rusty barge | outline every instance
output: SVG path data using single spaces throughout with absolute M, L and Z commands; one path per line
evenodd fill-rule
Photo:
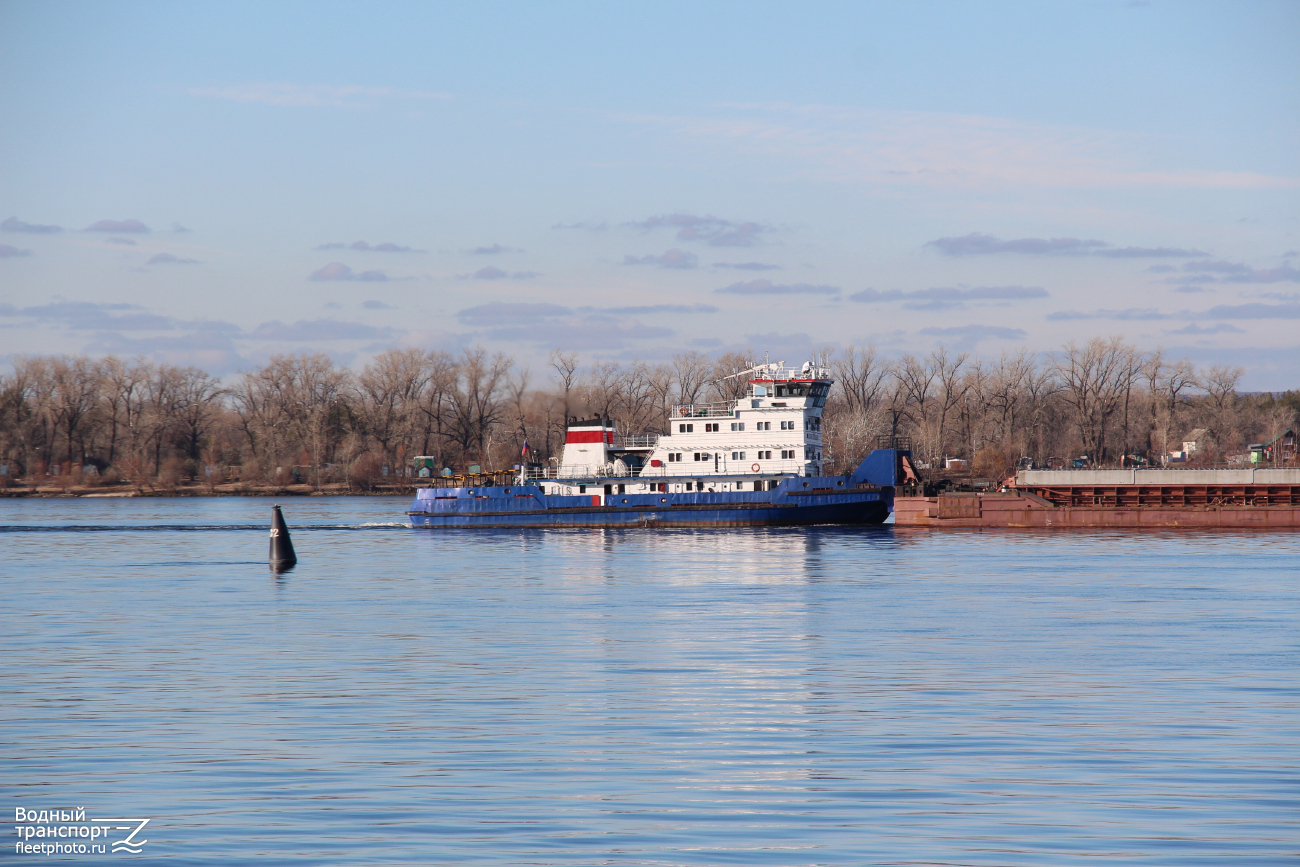
M 894 523 L 900 527 L 1002 528 L 1173 528 L 1300 529 L 1300 468 L 1249 468 L 1220 470 L 1145 469 L 1020 471 L 1014 485 L 994 493 L 945 493 L 935 497 L 896 497 L 894 505 Z

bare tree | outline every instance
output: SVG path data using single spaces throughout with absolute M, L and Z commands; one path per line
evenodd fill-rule
M 516 375 L 509 377 L 507 382 L 514 433 L 514 445 L 518 447 L 516 453 L 526 462 L 526 457 L 523 450 L 523 445 L 530 442 L 528 430 L 528 384 L 531 376 L 528 368 L 522 368 Z
M 1088 451 L 1090 461 L 1095 464 L 1105 461 L 1108 452 L 1107 437 L 1108 429 L 1136 375 L 1135 350 L 1123 341 L 1122 337 L 1116 336 L 1108 339 L 1095 338 L 1082 346 L 1070 342 L 1056 360 L 1055 369 L 1063 384 L 1065 401 L 1073 408 L 1080 443 Z
M 538 386 L 506 356 L 475 348 L 460 355 L 399 349 L 380 354 L 355 377 L 322 355 L 281 355 L 235 379 L 228 390 L 204 370 L 154 364 L 144 359 L 39 356 L 14 358 L 12 374 L 0 374 L 0 463 L 39 479 L 48 465 L 91 464 L 139 484 L 174 484 L 196 455 L 209 465 L 243 463 L 249 482 L 261 476 L 282 482 L 293 464 L 309 464 L 319 486 L 330 462 L 349 464 L 348 477 L 378 479 L 385 465 L 401 467 L 413 451 L 433 456 L 441 466 L 457 461 L 496 465 L 526 439 L 549 457 L 554 433 L 565 427 L 565 411 L 595 411 L 615 420 L 623 433 L 659 430 L 674 400 L 729 400 L 747 392 L 752 353 L 729 353 L 713 359 L 699 352 L 681 353 L 669 364 L 602 362 L 581 378 L 578 354 L 557 350 L 551 356 L 554 384 Z M 1024 350 L 990 361 L 938 349 L 924 357 L 906 355 L 893 364 L 872 346 L 817 353 L 839 383 L 823 409 L 825 460 L 845 470 L 858 462 L 877 433 L 912 435 L 919 458 L 984 455 L 981 464 L 997 468 L 1021 453 L 1041 457 L 1078 447 L 1100 465 L 1137 446 L 1145 425 L 1149 451 L 1165 453 L 1183 427 L 1210 427 L 1219 448 L 1267 440 L 1296 419 L 1300 394 L 1240 394 L 1241 368 L 1216 366 L 1194 376 L 1189 362 L 1170 359 L 1164 352 L 1141 353 L 1118 337 L 1067 347 L 1049 364 Z
M 850 413 L 866 414 L 876 409 L 888 389 L 889 380 L 893 372 L 893 366 L 881 357 L 874 345 L 859 347 L 852 344 L 831 359 L 829 366 L 840 388 L 841 395 Z
M 744 377 L 736 375 L 756 366 L 758 362 L 754 359 L 752 351 L 744 352 L 729 352 L 722 355 L 715 361 L 709 375 L 709 399 L 715 401 L 726 401 L 739 399 L 748 393 L 748 380 Z
M 1203 372 L 1199 378 L 1199 385 L 1209 396 L 1211 403 L 1211 429 L 1216 440 L 1223 448 L 1231 445 L 1240 446 L 1242 442 L 1231 442 L 1229 438 L 1234 425 L 1238 402 L 1238 389 L 1245 372 L 1244 368 L 1237 366 L 1224 366 L 1216 365 Z
M 493 429 L 501 420 L 502 408 L 499 398 L 499 391 L 513 363 L 507 356 L 499 353 L 490 357 L 485 349 L 478 347 L 464 351 L 457 367 L 456 389 L 449 394 L 452 413 L 452 424 L 449 433 L 466 455 L 474 454 L 481 463 L 487 456 L 486 444 Z
M 946 348 L 941 346 L 923 360 L 908 354 L 903 356 L 895 373 L 899 383 L 902 408 L 911 422 L 917 436 L 917 446 L 934 467 L 943 456 L 947 445 L 950 423 L 955 407 L 964 399 L 968 386 L 963 380 L 962 372 L 968 357 L 964 352 L 952 357 Z
M 103 380 L 102 399 L 105 417 L 109 424 L 107 464 L 114 464 L 117 460 L 119 440 L 125 438 L 129 449 L 136 449 L 136 426 L 143 411 L 142 398 L 144 387 L 151 374 L 151 365 L 140 357 L 131 364 L 115 356 L 109 356 L 102 360 L 100 369 Z
M 1049 418 L 1053 410 L 1054 398 L 1059 394 L 1061 386 L 1055 375 L 1055 369 L 1050 365 L 1040 366 L 1033 365 L 1026 367 L 1022 386 L 1026 405 L 1021 410 L 1021 419 L 1027 418 L 1028 422 L 1023 451 L 1028 451 L 1036 463 L 1041 463 L 1046 456 L 1045 441 Z
M 621 365 L 613 361 L 601 361 L 591 365 L 584 391 L 589 410 L 601 418 L 613 418 L 620 399 L 622 372 Z
M 396 467 L 406 455 L 397 454 L 415 437 L 421 403 L 430 382 L 431 373 L 426 354 L 419 349 L 392 349 L 375 356 L 357 378 L 358 403 L 357 409 L 366 431 L 380 447 L 384 461 Z
M 619 383 L 620 391 L 618 418 L 618 429 L 625 434 L 640 432 L 657 425 L 660 414 L 659 396 L 661 389 L 656 380 L 657 372 L 655 368 L 641 361 L 634 361 L 622 370 Z
M 86 457 L 83 440 L 80 451 L 73 443 L 83 431 L 82 426 L 98 404 L 100 379 L 97 368 L 89 359 L 79 356 L 70 357 L 65 356 L 54 359 L 49 366 L 51 393 L 51 410 L 56 431 L 60 426 L 66 438 L 66 447 L 62 454 L 70 464 L 74 462 L 84 463 Z
M 220 400 L 224 392 L 216 378 L 194 366 L 177 371 L 177 383 L 174 414 L 177 435 L 184 453 L 196 461 L 200 458 L 201 445 L 219 418 L 221 408 Z
M 577 353 L 571 351 L 567 352 L 556 349 L 550 352 L 548 358 L 550 365 L 556 372 L 561 384 L 563 391 L 562 399 L 564 416 L 567 421 L 571 413 L 570 400 L 571 394 L 579 382 L 579 366 Z
M 1011 356 L 1004 352 L 992 372 L 988 392 L 989 407 L 996 416 L 996 439 L 1010 447 L 1014 432 L 1017 428 L 1018 411 L 1029 395 L 1028 383 L 1035 374 L 1036 364 L 1027 350 L 1023 348 Z
M 674 378 L 678 386 L 677 403 L 690 404 L 698 401 L 701 391 L 708 381 L 711 371 L 711 363 L 706 354 L 696 351 L 674 354 L 672 361 Z
M 452 397 L 456 390 L 460 366 L 448 352 L 433 351 L 426 354 L 425 361 L 428 383 L 418 407 L 420 420 L 418 436 L 421 442 L 420 453 L 434 456 L 439 464 L 445 465 L 444 447 L 447 442 L 453 439 L 452 430 L 454 426 L 452 419 L 455 402 Z

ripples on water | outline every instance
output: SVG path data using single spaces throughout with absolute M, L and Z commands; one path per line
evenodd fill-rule
M 406 500 L 313 498 L 285 503 L 301 564 L 277 579 L 265 567 L 268 500 L 0 501 L 3 699 L 0 709 L 0 783 L 9 808 L 87 807 L 88 815 L 152 816 L 142 856 L 181 863 L 811 865 L 1294 864 L 1300 850 L 1297 685 L 1299 534 L 923 532 L 826 529 L 686 531 L 413 531 L 398 525 Z

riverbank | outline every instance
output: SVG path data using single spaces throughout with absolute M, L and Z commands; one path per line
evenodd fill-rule
M 119 484 L 79 485 L 51 480 L 46 482 L 13 482 L 0 489 L 0 498 L 119 498 L 148 497 L 288 497 L 313 496 L 413 496 L 416 488 L 413 484 L 377 484 L 368 490 L 344 483 L 333 483 L 316 486 L 309 484 L 277 485 L 237 482 L 214 485 L 203 483 L 182 483 L 174 486 Z

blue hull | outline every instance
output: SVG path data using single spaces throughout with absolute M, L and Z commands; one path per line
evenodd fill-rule
M 817 524 L 875 525 L 885 521 L 892 508 L 892 489 L 864 489 L 844 486 L 844 479 L 831 479 L 827 487 L 805 490 L 801 487 L 811 480 L 788 479 L 777 489 L 761 492 L 714 492 L 552 496 L 533 486 L 431 489 L 423 489 L 408 513 L 413 527 L 434 528 L 661 527 L 666 528 L 812 525 Z

